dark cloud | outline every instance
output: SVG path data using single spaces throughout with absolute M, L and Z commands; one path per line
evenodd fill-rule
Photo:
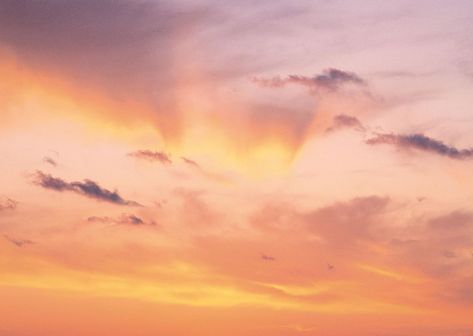
M 43 160 L 44 162 L 49 164 L 53 166 L 57 166 L 57 162 L 53 159 L 49 157 L 44 157 Z
M 15 239 L 8 236 L 4 234 L 4 238 L 10 242 L 18 247 L 22 247 L 26 245 L 31 245 L 36 243 L 30 240 L 24 239 Z
M 123 199 L 118 193 L 117 191 L 112 191 L 102 188 L 94 181 L 86 179 L 81 182 L 76 181 L 72 182 L 67 182 L 59 178 L 54 177 L 41 171 L 36 171 L 34 178 L 34 183 L 44 188 L 61 192 L 65 191 L 69 191 L 95 199 L 121 205 L 138 206 L 138 202 Z
M 91 0 L 72 1 L 66 2 L 59 0 L 38 1 L 18 0 L 5 0 L 0 3 L 0 44 L 7 46 L 32 65 L 60 71 L 82 82 L 95 83 L 110 90 L 115 94 L 126 96 L 131 93 L 153 95 L 153 87 L 164 87 L 173 81 L 172 50 L 176 38 L 189 27 L 194 25 L 205 16 L 202 10 L 193 9 L 195 6 L 180 7 L 168 1 L 146 1 L 104 0 L 99 2 Z
M 159 162 L 163 164 L 173 164 L 169 155 L 163 152 L 146 150 L 137 150 L 139 151 L 135 151 L 128 154 L 129 156 L 154 162 Z
M 264 254 L 261 254 L 261 259 L 265 261 L 275 261 L 275 258 L 272 256 Z
M 123 225 L 140 226 L 157 226 L 156 222 L 152 221 L 147 221 L 133 214 L 123 214 L 117 218 L 108 217 L 92 216 L 87 218 L 87 221 L 93 223 L 103 223 Z
M 312 77 L 297 75 L 290 75 L 284 78 L 278 77 L 280 76 L 269 78 L 253 78 L 253 82 L 265 87 L 274 88 L 279 88 L 284 87 L 289 84 L 301 85 L 309 89 L 313 93 L 323 90 L 336 91 L 346 84 L 362 85 L 366 85 L 366 82 L 356 74 L 352 72 L 348 72 L 332 68 L 330 68 L 323 71 L 323 73 Z
M 9 198 L 4 197 L 0 197 L 0 212 L 2 211 L 11 210 L 15 210 L 18 204 L 18 202 Z
M 337 115 L 333 118 L 333 122 L 331 126 L 325 130 L 328 132 L 333 131 L 344 128 L 353 128 L 358 131 L 362 132 L 366 130 L 366 129 L 363 125 L 356 117 L 342 114 L 338 115 Z
M 402 149 L 415 149 L 433 153 L 455 159 L 466 159 L 473 158 L 473 148 L 467 149 L 458 149 L 455 147 L 447 145 L 440 141 L 421 134 L 410 134 L 404 135 L 391 133 L 389 134 L 378 134 L 365 142 L 370 145 L 385 144 L 392 145 Z

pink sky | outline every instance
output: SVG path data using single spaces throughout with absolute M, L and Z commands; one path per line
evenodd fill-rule
M 472 130 L 473 76 L 473 4 L 469 1 L 240 1 L 187 0 L 177 1 L 5 1 L 0 4 L 0 219 L 0 336 L 190 335 L 473 336 L 473 285 Z

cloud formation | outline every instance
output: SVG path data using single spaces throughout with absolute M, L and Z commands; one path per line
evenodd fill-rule
M 36 243 L 30 240 L 24 239 L 18 239 L 12 238 L 4 234 L 4 238 L 10 242 L 18 247 L 22 247 L 26 245 L 31 245 Z
M 93 181 L 88 179 L 86 179 L 81 182 L 77 181 L 71 182 L 67 182 L 59 178 L 54 177 L 49 174 L 46 174 L 41 171 L 36 171 L 33 182 L 38 185 L 46 189 L 49 189 L 61 192 L 65 191 L 69 191 L 91 198 L 101 201 L 104 201 L 120 205 L 136 206 L 140 205 L 137 202 L 123 199 L 118 193 L 117 191 L 111 191 L 103 188 Z
M 0 197 L 0 213 L 1 211 L 10 210 L 15 210 L 17 206 L 18 202 L 9 198 L 4 197 Z
M 188 165 L 195 168 L 200 168 L 200 165 L 196 162 L 195 161 L 185 157 L 181 157 L 182 161 Z
M 275 258 L 272 256 L 264 254 L 261 254 L 261 259 L 265 261 L 275 261 Z
M 133 214 L 122 214 L 120 217 L 116 218 L 105 216 L 91 216 L 87 218 L 87 221 L 91 223 L 108 223 L 121 225 L 142 226 L 155 226 L 158 224 L 154 221 L 147 221 Z
M 441 141 L 432 138 L 419 133 L 417 134 L 405 134 L 407 135 L 388 133 L 390 134 L 378 134 L 374 137 L 366 140 L 366 143 L 370 145 L 386 144 L 395 146 L 401 149 L 415 149 L 436 154 L 454 159 L 469 159 L 473 157 L 473 148 L 465 149 L 458 149 L 455 147 L 447 145 Z
M 135 158 L 142 159 L 152 162 L 159 162 L 163 164 L 172 164 L 172 161 L 169 155 L 163 152 L 157 151 L 143 150 L 139 150 L 129 153 L 128 155 Z
M 57 162 L 55 160 L 50 157 L 44 157 L 43 160 L 44 162 L 53 166 L 57 166 Z
M 300 75 L 290 75 L 284 78 L 278 76 L 270 78 L 253 78 L 253 82 L 254 82 L 264 87 L 273 88 L 282 88 L 289 84 L 299 85 L 308 88 L 311 93 L 316 93 L 321 90 L 336 91 L 346 84 L 352 84 L 360 86 L 366 85 L 366 81 L 353 72 L 348 72 L 333 68 L 326 69 L 320 74 L 311 77 Z
M 343 114 L 339 114 L 334 117 L 332 126 L 331 126 L 325 130 L 329 132 L 344 128 L 353 128 L 358 131 L 363 132 L 366 130 L 366 129 L 360 121 L 356 117 L 348 115 Z

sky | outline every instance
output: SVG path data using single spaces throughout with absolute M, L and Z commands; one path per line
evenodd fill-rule
M 71 0 L 2 0 L 0 10 L 0 336 L 149 336 L 153 335 L 306 336 L 473 336 L 473 285 L 473 113 L 473 3 L 468 0 L 375 1 L 371 0 L 238 0 Z

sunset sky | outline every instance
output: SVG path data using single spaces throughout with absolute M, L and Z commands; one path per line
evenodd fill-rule
M 473 2 L 469 0 L 292 0 L 148 0 L 0 0 L 0 336 L 354 336 L 473 336 Z

